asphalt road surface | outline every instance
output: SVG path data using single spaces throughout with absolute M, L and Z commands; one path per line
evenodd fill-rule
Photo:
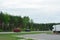
M 36 40 L 60 40 L 60 34 L 28 34 L 26 35 L 18 35 L 18 37 L 30 38 Z

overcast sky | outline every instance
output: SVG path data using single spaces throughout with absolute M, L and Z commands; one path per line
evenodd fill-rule
M 0 11 L 3 11 L 8 13 L 12 15 L 17 15 L 24 16 L 28 16 L 32 19 L 33 19 L 35 23 L 60 23 L 60 0 L 0 0 Z

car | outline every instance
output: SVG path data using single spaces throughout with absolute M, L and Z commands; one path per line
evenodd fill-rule
M 29 29 L 24 30 L 27 32 L 28 32 L 32 31 Z

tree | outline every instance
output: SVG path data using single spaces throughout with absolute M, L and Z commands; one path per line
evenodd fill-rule
M 0 17 L 1 29 L 6 30 L 9 23 L 9 15 L 8 14 L 4 14 L 2 11 L 0 14 Z
M 25 16 L 23 18 L 23 22 L 24 28 L 29 28 L 29 24 L 28 26 L 29 23 L 29 19 L 30 21 L 29 17 Z
M 8 14 L 5 13 L 3 17 L 4 29 L 6 32 L 8 30 L 9 26 L 9 22 L 10 18 Z
M 16 16 L 14 17 L 15 23 L 16 28 L 17 27 L 21 27 L 23 22 L 22 17 L 20 16 Z
M 0 28 L 2 31 L 3 25 L 2 26 L 3 23 L 3 15 L 4 15 L 2 11 L 0 13 Z
M 14 30 L 12 29 L 15 27 L 14 23 L 15 25 L 15 21 L 14 17 L 16 16 L 11 16 L 10 14 L 9 26 L 10 30 Z
M 23 20 L 21 16 L 18 16 L 18 27 L 22 28 L 23 26 Z
M 29 25 L 31 26 L 29 26 L 31 30 L 34 30 L 33 25 L 34 23 L 32 19 L 31 19 L 29 23 L 31 23 Z

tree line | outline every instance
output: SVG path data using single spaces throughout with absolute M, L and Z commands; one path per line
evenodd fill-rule
M 10 31 L 14 28 L 17 28 L 18 27 L 22 29 L 22 30 L 28 28 L 29 28 L 30 24 L 32 19 L 31 19 L 27 16 L 22 17 L 20 16 L 14 16 L 6 14 L 5 14 L 2 12 L 0 12 L 0 30 L 5 31 Z
M 60 24 L 60 23 L 52 23 L 42 24 L 34 23 L 32 19 L 31 19 L 27 16 L 22 17 L 20 16 L 16 16 L 10 15 L 6 13 L 0 12 L 0 31 L 12 31 L 13 29 L 18 27 L 19 28 L 23 31 L 26 29 L 29 29 L 33 31 L 43 31 L 52 30 L 54 28 L 51 26 L 58 24 Z

